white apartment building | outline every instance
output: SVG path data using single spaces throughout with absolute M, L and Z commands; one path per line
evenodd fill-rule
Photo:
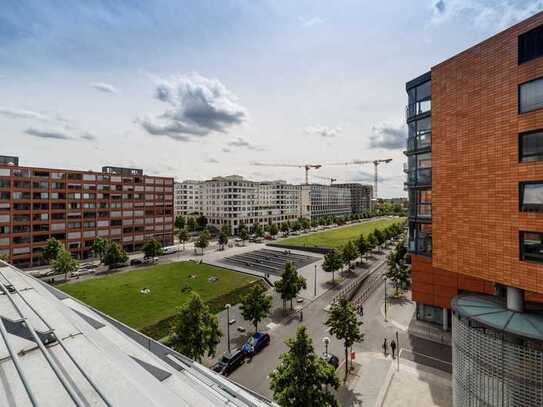
M 299 186 L 288 184 L 283 181 L 274 181 L 258 182 L 247 180 L 240 176 L 233 175 L 224 177 L 216 177 L 203 183 L 202 190 L 202 212 L 207 218 L 208 224 L 219 228 L 224 224 L 229 224 L 235 233 L 241 223 L 250 226 L 257 223 L 264 225 L 273 223 L 277 224 L 288 220 L 293 221 L 301 217 L 300 196 L 301 190 Z
M 351 189 L 326 185 L 314 184 L 300 186 L 302 190 L 301 201 L 306 213 L 309 213 L 309 218 L 313 220 L 327 216 L 342 216 L 351 215 L 352 211 L 351 193 Z
M 204 182 L 202 181 L 186 180 L 182 182 L 175 182 L 174 187 L 174 210 L 175 216 L 181 215 L 198 214 L 202 213 L 203 210 L 202 205 L 202 191 Z

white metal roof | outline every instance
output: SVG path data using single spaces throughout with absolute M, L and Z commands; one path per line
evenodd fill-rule
M 180 406 L 241 406 L 272 406 L 271 402 L 200 365 L 104 314 L 37 280 L 6 263 L 0 261 L 0 406 Z

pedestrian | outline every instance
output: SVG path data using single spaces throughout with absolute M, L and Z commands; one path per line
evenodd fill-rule
M 395 359 L 396 342 L 395 342 L 393 338 L 390 343 L 391 350 L 393 359 Z
M 385 357 L 387 356 L 388 352 L 388 347 L 387 340 L 385 337 L 384 341 L 383 345 L 382 345 Z

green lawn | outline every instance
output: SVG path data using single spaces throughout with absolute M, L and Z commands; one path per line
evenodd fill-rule
M 338 249 L 345 245 L 348 241 L 356 239 L 362 234 L 367 235 L 377 228 L 382 229 L 394 223 L 398 223 L 403 221 L 403 218 L 397 218 L 393 219 L 383 219 L 365 223 L 357 224 L 336 229 L 324 231 L 302 236 L 297 236 L 284 239 L 278 241 L 279 244 L 283 244 L 295 246 L 313 246 L 327 248 L 333 248 Z
M 183 287 L 188 286 L 200 295 L 204 301 L 212 304 L 220 297 L 227 297 L 231 293 L 238 293 L 257 278 L 251 276 L 212 266 L 190 262 L 179 262 L 148 267 L 140 270 L 120 273 L 76 283 L 59 285 L 61 290 L 96 308 L 138 330 L 154 325 L 174 315 L 177 307 L 184 303 L 190 297 L 190 292 L 182 292 Z M 141 288 L 149 288 L 152 293 L 145 295 L 140 293 Z M 219 280 L 215 282 L 208 282 L 209 276 L 216 276 Z M 189 278 L 193 274 L 197 278 Z

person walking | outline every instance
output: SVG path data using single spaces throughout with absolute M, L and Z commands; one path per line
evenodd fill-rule
M 390 343 L 391 350 L 393 359 L 395 359 L 395 354 L 396 346 L 397 346 L 395 341 L 394 340 L 393 338 Z
M 383 345 L 382 345 L 384 353 L 385 358 L 386 357 L 388 353 L 388 345 L 387 340 L 385 337 L 384 341 Z

